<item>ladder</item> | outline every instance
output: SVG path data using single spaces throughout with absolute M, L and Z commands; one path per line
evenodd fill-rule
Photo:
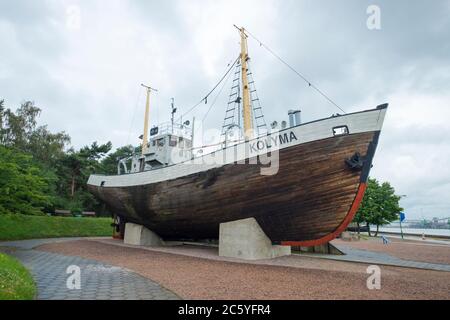
M 239 128 L 242 134 L 241 122 L 242 116 L 241 105 L 242 100 L 241 93 L 241 65 L 239 60 L 236 66 L 226 111 L 221 134 L 225 139 L 229 130 L 236 126 Z M 252 121 L 253 127 L 257 136 L 267 135 L 268 131 L 259 97 L 258 96 L 253 75 L 250 69 L 250 65 L 248 64 L 247 74 L 249 82 L 250 102 L 252 109 Z
M 228 130 L 237 125 L 240 129 L 241 121 L 240 122 L 241 117 L 240 113 L 241 107 L 241 99 L 242 101 L 241 92 L 241 80 L 240 82 L 241 67 L 240 60 L 236 65 L 231 88 L 228 102 L 226 108 L 225 116 L 222 128 L 222 132 L 221 135 L 225 137 Z

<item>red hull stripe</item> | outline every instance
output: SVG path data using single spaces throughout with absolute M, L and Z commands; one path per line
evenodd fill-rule
M 345 218 L 335 231 L 321 238 L 313 240 L 299 241 L 282 241 L 280 245 L 289 246 L 301 246 L 306 247 L 315 246 L 327 243 L 333 240 L 341 234 L 347 227 L 353 219 L 356 213 L 363 198 L 366 189 L 367 183 L 360 183 L 357 193 L 350 209 L 348 213 Z

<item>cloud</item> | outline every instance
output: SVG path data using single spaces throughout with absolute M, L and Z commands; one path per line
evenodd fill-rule
M 426 216 L 448 216 L 449 211 L 450 177 L 450 170 L 448 159 L 450 159 L 450 129 L 446 121 L 450 116 L 448 105 L 450 98 L 450 93 L 442 96 L 433 94 L 419 94 L 408 91 L 397 93 L 390 97 L 391 107 L 387 114 L 378 150 L 374 162 L 374 167 L 371 175 L 385 181 L 390 181 L 395 187 L 398 193 L 407 195 L 403 203 L 412 217 L 420 218 L 423 211 Z
M 369 30 L 366 25 L 367 17 L 366 9 L 373 1 L 348 0 L 344 3 L 329 0 L 313 1 L 223 1 L 84 1 L 71 0 L 55 1 L 34 1 L 0 2 L 0 94 L 9 107 L 17 107 L 22 100 L 30 99 L 43 109 L 41 121 L 56 131 L 64 130 L 71 135 L 73 144 L 78 148 L 95 140 L 102 142 L 111 140 L 116 147 L 129 143 L 137 143 L 143 127 L 142 120 L 144 96 L 139 83 L 147 83 L 159 89 L 152 97 L 151 123 L 156 124 L 170 119 L 170 99 L 174 97 L 180 115 L 200 100 L 215 84 L 239 52 L 239 36 L 232 24 L 242 25 L 304 75 L 348 112 L 371 108 L 386 101 L 390 104 L 372 173 L 374 177 L 391 182 L 399 193 L 409 195 L 401 201 L 410 217 L 450 216 L 450 172 L 445 162 L 450 156 L 450 133 L 446 121 L 449 117 L 450 79 L 450 1 L 417 2 L 401 1 L 376 1 L 381 10 L 381 30 Z M 339 111 L 263 48 L 251 37 L 248 42 L 252 69 L 267 122 L 285 120 L 289 109 L 301 108 L 304 121 L 325 117 Z M 185 117 L 195 116 L 199 128 L 221 128 L 230 86 L 230 79 L 214 106 L 215 94 Z M 73 17 L 79 12 L 79 25 L 73 25 Z

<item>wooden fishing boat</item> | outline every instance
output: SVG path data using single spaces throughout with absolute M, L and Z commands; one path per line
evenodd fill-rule
M 147 96 L 142 153 L 119 162 L 118 176 L 91 175 L 88 182 L 88 188 L 96 197 L 107 204 L 111 211 L 125 221 L 143 225 L 167 240 L 182 240 L 218 239 L 220 223 L 254 217 L 274 244 L 294 246 L 313 246 L 329 242 L 338 236 L 352 220 L 362 200 L 387 108 L 387 103 L 369 110 L 330 117 L 306 123 L 300 123 L 297 112 L 290 112 L 290 125 L 283 124 L 281 128 L 272 123 L 272 129 L 252 137 L 253 124 L 258 126 L 257 109 L 252 103 L 251 86 L 249 79 L 247 46 L 245 30 L 241 28 L 241 52 L 236 68 L 241 70 L 240 77 L 242 91 L 232 95 L 231 101 L 239 105 L 243 101 L 243 138 L 233 142 L 227 141 L 227 131 L 238 125 L 235 118 L 233 123 L 224 123 L 225 140 L 218 149 L 207 154 L 195 154 L 192 135 L 194 131 L 187 122 L 180 124 L 173 123 L 164 131 L 162 127 L 152 128 L 148 142 L 149 95 L 154 89 L 147 87 Z

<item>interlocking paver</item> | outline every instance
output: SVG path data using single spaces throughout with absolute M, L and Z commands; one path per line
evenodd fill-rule
M 62 300 L 66 299 L 73 300 L 111 300 L 147 300 L 151 299 L 166 300 L 179 299 L 178 296 L 156 283 L 129 270 L 109 265 L 93 260 L 33 250 L 35 246 L 54 241 L 64 241 L 64 239 L 48 240 L 41 239 L 9 242 L 0 243 L 0 247 L 14 247 L 18 249 L 7 252 L 21 261 L 31 272 L 36 282 L 38 291 L 37 298 L 45 300 Z M 72 275 L 66 271 L 69 266 L 78 266 L 81 272 L 80 281 L 81 289 L 68 289 L 67 284 L 67 278 Z
M 323 258 L 335 260 L 357 262 L 377 264 L 394 266 L 405 267 L 410 267 L 420 269 L 443 271 L 450 271 L 450 265 L 444 264 L 440 264 L 423 262 L 401 259 L 393 256 L 386 253 L 353 248 L 348 246 L 342 245 L 335 245 L 338 249 L 345 253 L 345 255 L 314 255 L 314 257 L 319 258 Z

